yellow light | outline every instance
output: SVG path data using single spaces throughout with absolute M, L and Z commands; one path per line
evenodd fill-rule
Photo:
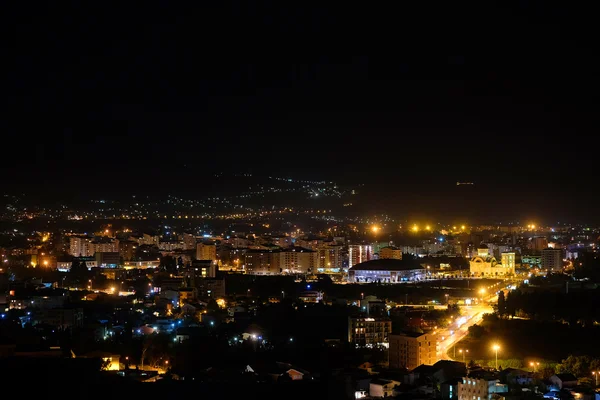
M 374 226 L 370 229 L 374 232 L 372 233 L 377 233 L 379 231 L 379 227 L 378 226 Z
M 494 344 L 492 348 L 494 348 L 492 349 L 496 351 L 500 350 L 500 346 L 498 344 Z
M 535 230 L 535 226 L 533 223 L 531 226 L 532 231 L 534 228 Z
M 465 230 L 465 225 L 461 225 L 461 230 Z
M 455 230 L 458 228 L 455 226 L 453 226 L 452 229 Z
M 483 294 L 487 291 L 483 288 L 482 289 L 481 288 L 479 292 L 481 293 L 479 294 Z
M 430 230 L 431 230 L 430 226 L 428 225 L 424 228 L 429 231 Z
M 414 226 L 413 224 L 412 231 L 417 232 L 418 232 L 419 229 L 417 225 L 415 224 Z

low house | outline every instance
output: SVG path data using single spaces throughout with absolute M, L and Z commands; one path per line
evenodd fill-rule
M 556 374 L 550 377 L 549 380 L 553 386 L 559 387 L 557 389 L 569 388 L 577 386 L 577 378 L 573 374 L 567 373 L 560 374 Z
M 273 363 L 261 363 L 253 365 L 247 365 L 244 372 L 254 374 L 258 376 L 267 376 L 276 382 L 282 379 L 290 379 L 293 381 L 298 381 L 310 379 L 310 372 L 292 365 L 288 363 L 278 362 Z
M 400 382 L 392 380 L 382 379 L 375 379 L 370 382 L 369 395 L 374 398 L 378 398 L 391 397 L 393 396 L 394 388 L 400 385 Z
M 531 372 L 519 369 L 513 368 L 506 368 L 500 372 L 500 378 L 502 382 L 510 384 L 517 384 L 522 386 L 531 384 L 533 380 L 533 376 Z

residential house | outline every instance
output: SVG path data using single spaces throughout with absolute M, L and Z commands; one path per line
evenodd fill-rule
M 550 377 L 549 380 L 551 384 L 561 389 L 565 388 L 569 388 L 577 386 L 577 378 L 572 374 L 566 373 L 561 374 L 556 374 Z
M 395 388 L 401 384 L 399 381 L 383 379 L 375 379 L 370 382 L 369 395 L 374 398 L 392 397 L 394 392 L 394 388 Z

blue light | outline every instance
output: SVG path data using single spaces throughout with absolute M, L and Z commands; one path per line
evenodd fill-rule
M 307 289 L 310 289 L 311 287 L 311 285 L 307 285 Z
M 5 314 L 1 314 L 0 316 L 1 318 L 5 318 Z
M 178 320 L 178 324 L 181 324 L 182 323 L 181 319 L 179 322 Z
M 443 236 L 442 238 L 441 236 L 439 239 L 440 242 L 443 242 L 444 240 Z

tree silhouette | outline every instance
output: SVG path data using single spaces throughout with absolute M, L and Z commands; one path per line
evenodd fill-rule
M 503 317 L 506 313 L 506 301 L 504 293 L 504 291 L 500 291 L 498 298 L 497 312 L 500 317 Z

